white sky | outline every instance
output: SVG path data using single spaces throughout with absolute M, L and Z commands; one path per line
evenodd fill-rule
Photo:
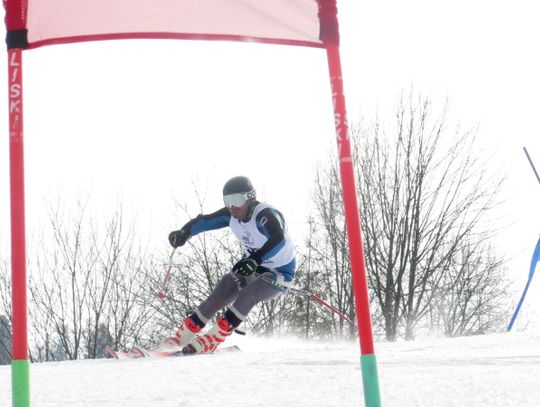
M 309 202 L 308 193 L 314 167 L 335 144 L 326 58 L 324 50 L 270 45 L 176 41 L 134 41 L 130 40 L 46 47 L 24 53 L 25 133 L 27 221 L 30 251 L 38 242 L 32 240 L 50 197 L 61 195 L 70 203 L 80 194 L 90 194 L 96 212 L 109 213 L 120 198 L 129 216 L 136 213 L 141 230 L 146 230 L 155 244 L 165 243 L 168 232 L 188 219 L 177 219 L 173 198 L 183 201 L 193 196 L 191 183 L 195 178 L 208 197 L 204 209 L 208 212 L 220 207 L 222 183 L 231 176 L 244 173 L 252 178 L 261 197 L 284 211 L 293 232 L 300 240 Z M 526 145 L 538 168 L 540 164 L 540 122 L 537 118 L 540 107 L 540 63 L 536 1 L 452 1 L 428 0 L 348 1 L 338 1 L 342 42 L 341 51 L 349 117 L 353 122 L 361 111 L 370 115 L 393 106 L 401 92 L 411 87 L 437 101 L 450 97 L 452 113 L 466 129 L 478 125 L 481 144 L 487 155 L 496 150 L 493 166 L 494 173 L 507 172 L 509 180 L 505 204 L 500 208 L 502 232 L 495 244 L 509 256 L 512 274 L 516 280 L 516 301 L 526 280 L 531 256 L 540 231 L 539 207 L 540 188 L 521 148 Z M 2 53 L 0 90 L 6 97 L 0 105 L 0 127 L 5 131 L 0 140 L 0 251 L 9 257 L 9 158 L 8 151 L 6 53 Z M 530 289 L 528 304 L 540 296 L 538 281 Z M 540 311 L 540 302 L 524 308 L 524 312 Z

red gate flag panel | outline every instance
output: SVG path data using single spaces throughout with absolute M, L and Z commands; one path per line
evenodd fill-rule
M 14 9 L 8 10 L 6 22 L 9 31 L 27 29 L 24 48 L 34 48 L 46 45 L 97 40 L 131 38 L 160 38 L 183 39 L 224 40 L 275 43 L 316 47 L 323 47 L 329 33 L 333 33 L 332 38 L 337 39 L 336 15 L 335 0 L 88 0 L 4 0 L 4 7 Z

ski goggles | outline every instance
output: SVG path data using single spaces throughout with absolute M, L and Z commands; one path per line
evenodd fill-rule
M 224 202 L 225 206 L 229 209 L 233 206 L 239 208 L 243 206 L 246 202 L 253 198 L 254 198 L 254 191 L 249 191 L 251 192 L 241 193 L 236 193 L 225 195 L 223 197 Z

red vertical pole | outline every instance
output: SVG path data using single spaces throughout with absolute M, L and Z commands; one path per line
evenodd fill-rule
M 351 151 L 344 94 L 339 50 L 338 46 L 328 46 L 327 52 L 331 83 L 338 151 L 347 231 L 348 235 L 355 302 L 358 321 L 358 332 L 360 337 L 361 349 L 362 354 L 369 353 L 374 353 L 374 349 L 366 272 L 357 199 L 353 160 Z
M 361 364 L 364 392 L 365 406 L 370 407 L 380 407 L 381 404 L 376 359 L 374 351 L 374 346 L 365 261 L 361 233 L 359 210 L 357 199 L 353 160 L 351 150 L 343 86 L 341 63 L 339 48 L 339 34 L 336 0 L 319 0 L 319 14 L 321 25 L 321 38 L 326 47 L 332 94 L 340 171 L 349 248 L 352 276 L 361 352 Z
M 11 206 L 12 275 L 12 374 L 13 406 L 29 406 L 29 363 L 28 358 L 26 276 L 25 225 L 24 171 L 23 126 L 22 60 L 22 49 L 10 49 L 8 53 L 9 119 L 10 171 Z
M 25 213 L 24 190 L 24 159 L 23 136 L 22 89 L 22 51 L 18 49 L 8 51 L 9 63 L 9 117 L 10 139 L 10 165 L 11 211 L 12 262 L 13 313 L 13 319 L 16 324 L 13 328 L 13 359 L 27 359 L 26 306 L 26 264 L 25 241 Z
M 338 45 L 328 45 L 327 50 L 327 56 L 330 74 L 339 160 L 345 214 L 354 293 L 361 352 L 361 364 L 365 397 L 365 405 L 371 407 L 377 407 L 381 405 L 376 361 L 374 347 L 365 261 L 362 240 L 353 161 L 351 151 L 343 86 L 339 49 Z

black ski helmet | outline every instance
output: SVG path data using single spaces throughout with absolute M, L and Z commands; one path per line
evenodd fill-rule
M 237 176 L 228 180 L 225 184 L 223 188 L 223 195 L 228 195 L 236 193 L 250 193 L 249 199 L 254 200 L 256 197 L 256 193 L 251 182 L 248 177 L 242 176 Z

